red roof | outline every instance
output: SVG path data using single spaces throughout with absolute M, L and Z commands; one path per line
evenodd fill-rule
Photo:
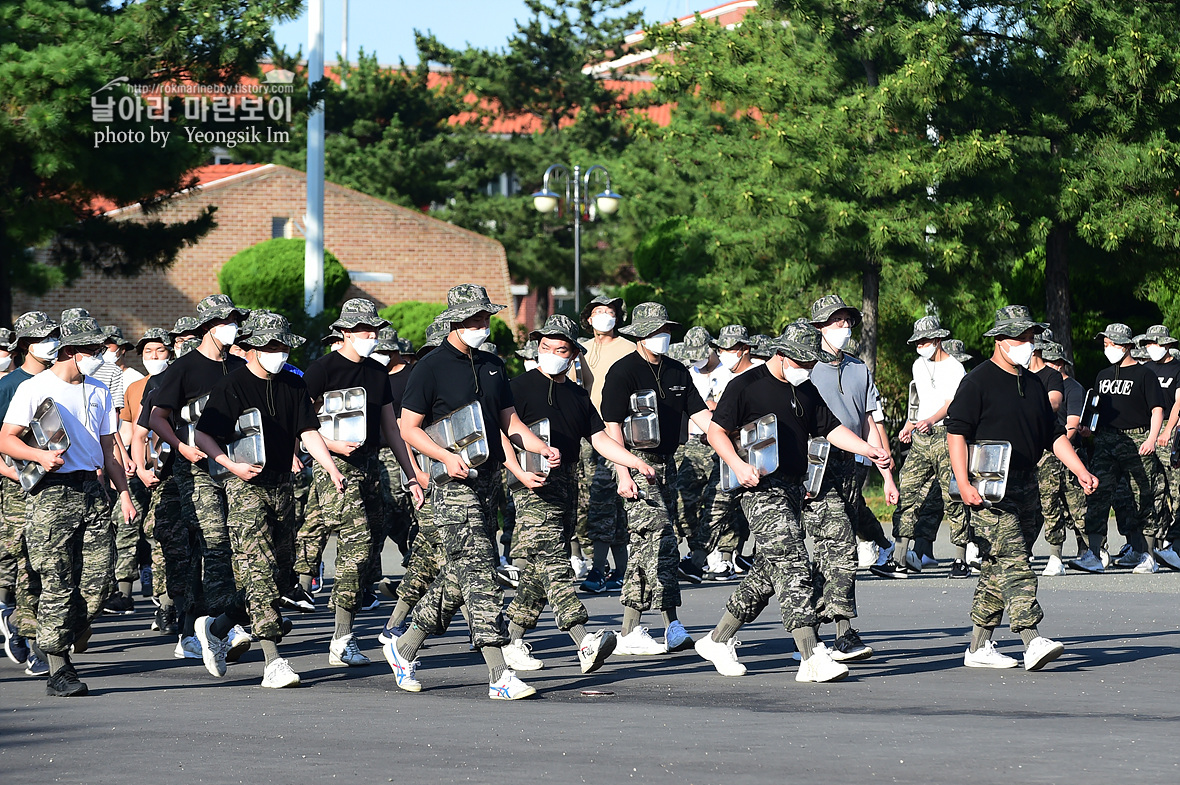
M 232 176 L 264 166 L 267 164 L 215 164 L 199 167 L 190 171 L 187 176 L 196 178 L 196 187 L 205 186 Z M 118 205 L 104 198 L 100 198 L 91 202 L 90 209 L 97 212 L 106 213 L 128 205 Z

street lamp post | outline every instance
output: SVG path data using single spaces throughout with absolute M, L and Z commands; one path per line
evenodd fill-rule
M 574 166 L 571 171 L 561 164 L 553 164 L 544 172 L 542 189 L 532 195 L 534 206 L 540 213 L 549 213 L 557 209 L 563 199 L 572 208 L 574 243 L 574 286 L 575 314 L 581 314 L 580 268 L 581 258 L 581 227 L 583 210 L 589 203 L 587 196 L 590 191 L 590 183 L 594 176 L 600 173 L 605 182 L 605 190 L 594 197 L 596 211 L 605 215 L 617 213 L 621 196 L 611 190 L 609 173 L 605 167 L 595 164 L 583 172 L 579 166 Z M 553 175 L 564 180 L 564 195 L 550 189 L 550 180 Z

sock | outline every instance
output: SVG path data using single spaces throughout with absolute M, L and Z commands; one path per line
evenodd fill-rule
M 498 682 L 507 668 L 501 647 L 493 646 L 485 646 L 481 652 L 489 669 L 489 674 L 490 683 Z
M 732 564 L 733 560 L 733 551 L 720 551 L 722 561 L 728 562 Z
M 1054 545 L 1050 543 L 1049 547 L 1051 556 L 1054 556 L 1061 560 L 1062 557 L 1063 544 Z
M 677 620 L 677 612 L 675 608 L 668 609 L 662 609 L 661 611 L 665 626 L 666 627 Z
M 580 541 L 579 542 L 576 538 L 571 541 L 571 555 L 580 559 L 584 558 L 584 556 Z
M 427 637 L 427 633 L 419 628 L 415 625 L 411 625 L 406 634 L 400 637 L 395 643 L 398 653 L 405 659 L 411 661 L 415 659 L 418 652 Z
M 310 594 L 311 592 L 314 575 L 300 574 L 298 580 L 301 588 Z
M 527 632 L 523 627 L 513 622 L 509 622 L 509 636 L 511 641 L 514 642 L 521 640 Z
M 1156 549 L 1157 543 L 1157 537 L 1149 535 L 1144 535 L 1144 539 L 1146 544 L 1146 549 L 1145 553 L 1153 555 Z
M 568 632 L 575 645 L 580 646 L 582 642 L 588 633 L 584 625 L 576 624 L 571 627 Z
M 611 552 L 614 558 L 615 570 L 615 575 L 620 577 L 625 574 L 628 562 L 628 552 L 626 544 L 620 544 L 611 546 Z
M 213 620 L 210 631 L 216 638 L 224 639 L 233 627 L 235 623 L 225 614 L 221 614 Z
M 955 546 L 955 560 L 965 562 L 966 558 L 966 545 L 962 546 Z
M 895 541 L 895 550 L 893 556 L 893 561 L 899 566 L 905 566 L 906 562 L 906 554 L 909 549 L 910 542 L 909 538 L 898 537 Z
M 335 609 L 335 623 L 334 638 L 339 639 L 346 637 L 352 633 L 354 613 L 344 609 L 337 605 Z
M 131 597 L 133 589 L 133 581 L 118 581 L 118 590 L 124 597 Z
M 815 647 L 818 645 L 818 640 L 816 630 L 810 627 L 802 627 L 792 631 L 792 636 L 803 660 L 809 659 L 813 656 Z
M 851 623 L 850 619 L 844 618 L 838 618 L 835 620 L 836 624 L 836 634 L 837 638 L 841 637 L 851 630 Z
M 610 551 L 610 545 L 603 541 L 593 541 L 593 569 L 597 571 L 600 575 L 605 575 L 608 568 L 608 559 Z
M 700 569 L 703 569 L 707 561 L 707 550 L 698 548 L 692 550 L 690 554 L 690 558 L 693 565 Z
M 46 654 L 45 660 L 48 665 L 50 675 L 56 674 L 63 668 L 70 664 L 68 656 L 64 654 Z
M 974 652 L 978 650 L 991 640 L 995 628 L 989 628 L 977 626 L 973 626 L 970 647 L 969 651 Z
M 280 658 L 276 641 L 265 639 L 260 639 L 259 643 L 265 658 L 265 664 L 269 666 L 271 663 Z
M 1036 627 L 1021 630 L 1019 634 L 1026 649 L 1035 638 L 1040 637 L 1040 634 Z
M 722 618 L 710 635 L 711 639 L 716 642 L 725 643 L 734 637 L 743 624 L 726 609 Z
M 183 637 L 191 637 L 195 635 L 195 622 L 197 615 L 194 611 L 190 610 L 189 612 L 183 614 L 182 626 L 181 627 Z
M 0 590 L 0 603 L 11 608 L 15 603 L 15 592 L 13 587 L 2 587 Z
M 389 619 L 388 626 L 397 626 L 404 622 L 404 621 L 413 608 L 404 600 L 399 599 Z
M 161 607 L 166 609 L 174 606 L 173 599 L 166 594 L 159 596 L 160 606 Z
M 641 619 L 641 611 L 628 607 L 624 607 L 622 626 L 622 632 L 624 636 L 628 635 L 638 626 Z

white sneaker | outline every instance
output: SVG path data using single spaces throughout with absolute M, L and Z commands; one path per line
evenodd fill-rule
M 720 674 L 725 676 L 736 677 L 744 675 L 747 671 L 746 667 L 739 662 L 736 655 L 736 648 L 741 643 L 734 638 L 724 643 L 712 640 L 711 633 L 696 641 L 695 649 L 700 656 L 712 663 Z
M 876 566 L 882 566 L 892 560 L 893 553 L 895 552 L 895 544 L 891 543 L 888 548 L 882 549 L 877 546 L 877 556 L 875 563 Z
M 973 653 L 969 646 L 964 655 L 964 665 L 968 667 L 979 668 L 1006 669 L 1017 667 L 1019 663 L 1016 659 L 1003 654 L 997 650 L 991 640 L 985 642 L 983 646 Z
M 588 560 L 571 554 L 571 566 L 573 570 L 575 580 L 581 581 L 588 575 L 592 563 Z
M 707 555 L 705 572 L 721 572 L 726 562 L 719 550 L 714 550 Z
M 1180 554 L 1178 554 L 1173 546 L 1169 546 L 1168 548 L 1156 549 L 1155 554 L 1157 561 L 1170 569 L 1180 571 Z
M 677 620 L 670 623 L 666 629 L 665 634 L 665 647 L 668 652 L 680 652 L 693 646 L 694 642 L 685 629 L 681 622 Z
M 912 571 L 920 573 L 923 569 L 923 560 L 914 550 L 908 550 L 905 555 L 905 563 Z
M 609 656 L 615 651 L 618 640 L 617 636 L 610 630 L 601 630 L 595 633 L 588 633 L 583 639 L 579 647 L 578 655 L 582 673 L 590 673 L 598 670 Z
M 1105 566 L 1098 556 L 1091 551 L 1086 551 L 1082 556 L 1070 561 L 1069 566 L 1082 571 L 1090 573 L 1103 573 L 1105 570 Z
M 196 636 L 202 647 L 202 659 L 207 671 L 212 675 L 219 678 L 224 677 L 226 673 L 226 654 L 228 650 L 228 645 L 226 641 L 212 633 L 211 628 L 214 622 L 213 618 L 207 615 L 197 618 L 195 625 Z
M 201 642 L 194 636 L 178 636 L 178 642 L 174 650 L 173 657 L 179 659 L 203 659 Z
M 534 671 L 541 670 L 544 666 L 544 662 L 531 655 L 531 645 L 521 640 L 516 640 L 501 648 L 506 663 L 510 669 L 518 671 Z
M 969 567 L 975 569 L 979 569 L 981 565 L 981 560 L 978 545 L 974 542 L 969 542 L 966 547 L 966 555 L 965 560 Z
M 1110 568 L 1111 558 L 1109 553 L 1106 548 L 1102 548 L 1099 555 L 1100 561 L 1104 568 Z
M 618 636 L 616 653 L 620 655 L 627 655 L 646 656 L 663 654 L 667 652 L 666 646 L 655 641 L 650 635 L 647 627 L 635 627 L 630 634 Z
M 400 689 L 411 692 L 421 692 L 422 684 L 416 680 L 416 669 L 419 664 L 419 660 L 407 661 L 396 649 L 396 639 L 383 646 L 383 653 L 394 674 L 397 685 Z
M 796 649 L 792 654 L 792 659 L 796 662 L 802 662 L 803 659 L 800 651 Z M 821 641 L 816 644 L 813 651 L 818 651 L 822 650 L 827 651 L 826 645 Z
M 1067 572 L 1064 564 L 1058 556 L 1054 555 L 1050 555 L 1047 563 L 1041 574 L 1043 577 L 1052 577 L 1065 576 Z
M 226 659 L 227 663 L 237 662 L 243 654 L 247 652 L 252 646 L 252 637 L 239 625 L 235 625 L 227 636 L 227 646 Z
M 261 686 L 267 688 L 282 688 L 298 686 L 301 678 L 292 669 L 287 659 L 283 658 L 278 658 L 266 666 Z
M 329 664 L 333 666 L 344 666 L 353 667 L 370 665 L 371 660 L 360 651 L 358 642 L 355 635 L 351 633 L 343 638 L 333 638 L 330 643 L 329 650 Z
M 496 700 L 515 700 L 524 698 L 534 695 L 536 690 L 518 679 L 512 669 L 505 669 L 499 681 L 489 683 L 489 698 Z
M 847 677 L 849 670 L 846 666 L 833 660 L 825 648 L 816 648 L 810 658 L 802 661 L 794 679 L 798 682 L 806 682 L 819 683 L 835 681 L 839 681 Z
M 1039 636 L 1029 643 L 1024 654 L 1024 666 L 1027 671 L 1037 671 L 1059 657 L 1064 651 L 1063 644 L 1044 637 Z
M 1154 557 L 1149 553 L 1144 553 L 1137 565 L 1132 571 L 1135 574 L 1154 574 L 1159 571 L 1159 567 Z
M 859 569 L 866 569 L 877 564 L 879 548 L 873 541 L 858 541 L 857 549 Z

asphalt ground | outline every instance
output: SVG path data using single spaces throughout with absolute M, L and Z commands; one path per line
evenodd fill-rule
M 860 575 L 858 629 L 877 652 L 836 685 L 799 684 L 775 603 L 740 635 L 739 655 L 750 671 L 744 678 L 724 678 L 693 652 L 650 658 L 612 657 L 597 674 L 581 675 L 572 644 L 547 615 L 529 640 L 547 668 L 522 677 L 539 690 L 534 699 L 510 703 L 488 700 L 483 660 L 468 648 L 465 624 L 459 616 L 447 636 L 431 640 L 421 654 L 420 694 L 400 692 L 375 640 L 391 605 L 360 615 L 356 628 L 372 666 L 334 669 L 326 661 L 332 620 L 322 593 L 318 613 L 299 616 L 282 649 L 304 681 L 297 690 L 262 689 L 262 655 L 256 646 L 219 681 L 207 675 L 199 661 L 172 659 L 174 642 L 149 631 L 150 605 L 141 599 L 137 615 L 100 618 L 88 653 L 74 658 L 91 695 L 69 700 L 45 697 L 43 681 L 26 676 L 8 661 L 0 663 L 0 783 L 231 783 L 432 782 L 525 783 L 982 782 L 1176 782 L 1180 774 L 1175 738 L 1180 721 L 1176 698 L 1180 672 L 1177 607 L 1180 573 L 1084 575 L 1041 580 L 1042 633 L 1066 643 L 1066 654 L 1042 672 L 976 670 L 962 667 L 974 580 L 949 580 L 944 566 L 903 581 Z M 693 636 L 705 635 L 720 616 L 733 584 L 686 586 L 680 616 Z M 618 625 L 621 611 L 616 594 L 585 597 L 593 628 Z M 1019 658 L 1019 639 L 1004 628 L 995 635 L 1000 650 Z M 647 613 L 643 621 L 661 634 L 659 617 Z

